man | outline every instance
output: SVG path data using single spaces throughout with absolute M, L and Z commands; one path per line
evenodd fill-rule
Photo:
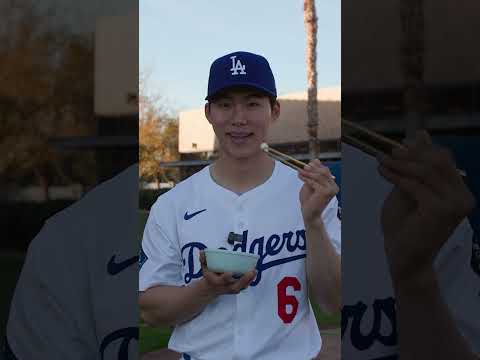
M 327 313 L 338 310 L 341 302 L 340 261 L 340 222 L 337 216 L 337 187 L 328 169 L 316 159 L 297 173 L 281 163 L 270 159 L 259 147 L 266 140 L 269 126 L 278 119 L 280 111 L 273 74 L 266 58 L 247 52 L 236 52 L 220 57 L 211 64 L 205 113 L 219 141 L 219 159 L 213 164 L 184 181 L 158 199 L 151 210 L 142 241 L 139 299 L 142 318 L 152 326 L 172 324 L 175 328 L 168 347 L 183 354 L 183 359 L 306 359 L 311 359 L 320 352 L 321 338 L 309 300 L 309 294 Z M 258 254 L 260 258 L 255 269 L 236 280 L 230 273 L 219 274 L 209 271 L 203 252 L 204 248 L 221 248 Z M 226 240 L 230 232 L 237 234 L 237 242 L 231 244 Z

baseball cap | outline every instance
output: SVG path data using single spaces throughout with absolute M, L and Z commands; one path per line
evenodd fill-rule
M 247 86 L 255 88 L 266 93 L 271 96 L 276 97 L 277 95 L 274 76 L 267 59 L 260 55 L 248 52 L 238 51 L 223 56 L 215 60 L 211 65 L 210 70 L 208 84 L 208 92 L 205 100 L 209 100 L 218 92 L 234 86 Z

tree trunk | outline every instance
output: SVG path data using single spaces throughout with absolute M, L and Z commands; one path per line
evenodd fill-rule
M 405 132 L 407 137 L 413 136 L 416 131 L 425 127 L 423 114 L 425 105 L 424 100 L 423 88 L 424 74 L 424 0 L 401 0 L 400 4 L 401 8 L 402 44 L 401 48 L 402 60 L 402 67 L 405 84 L 404 85 Z
M 314 0 L 304 0 L 304 19 L 306 31 L 306 62 L 308 94 L 307 107 L 307 128 L 309 139 L 309 150 L 312 158 L 317 158 L 319 153 L 317 131 L 318 133 L 318 119 L 317 96 L 317 81 L 316 58 L 317 32 L 317 20 Z
M 47 175 L 43 174 L 40 170 L 38 173 L 37 171 L 37 178 L 41 187 L 42 191 L 42 197 L 44 202 L 46 202 L 50 200 L 49 193 L 49 188 L 50 182 Z

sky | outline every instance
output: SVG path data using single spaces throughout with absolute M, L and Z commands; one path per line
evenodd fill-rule
M 212 0 L 186 0 L 178 1 L 140 0 L 139 52 L 140 70 L 150 72 L 149 88 L 163 98 L 166 105 L 173 113 L 203 106 L 206 93 L 209 69 L 212 61 L 221 56 L 234 51 L 249 51 L 263 55 L 268 59 L 276 79 L 277 91 L 279 95 L 306 90 L 305 30 L 302 0 L 248 0 L 234 1 Z M 318 22 L 317 45 L 318 87 L 339 86 L 341 81 L 340 61 L 341 57 L 341 0 L 318 0 L 316 4 Z

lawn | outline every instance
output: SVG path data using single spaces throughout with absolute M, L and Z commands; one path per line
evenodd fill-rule
M 167 347 L 168 341 L 171 333 L 171 329 L 154 329 L 142 324 L 140 327 L 140 352 L 143 353 L 157 349 Z M 314 303 L 313 305 L 314 312 L 320 329 L 340 326 L 340 320 L 341 316 L 340 313 L 330 315 L 324 314 Z M 140 224 L 141 224 L 139 237 L 142 238 L 143 228 L 146 222 L 148 215 L 148 211 L 140 210 Z
M 161 329 L 151 328 L 141 323 L 140 328 L 140 353 L 146 353 L 158 349 L 167 347 L 171 333 L 171 329 L 165 328 Z M 339 327 L 341 315 L 339 313 L 332 315 L 327 315 L 321 312 L 318 306 L 313 303 L 313 307 L 317 320 L 320 329 L 335 327 Z
M 141 240 L 143 236 L 143 231 L 148 217 L 148 213 L 150 212 L 143 210 L 139 210 L 139 236 L 140 240 Z
M 140 328 L 140 341 L 139 345 L 140 349 L 140 353 L 144 353 L 152 351 L 158 349 L 167 347 L 168 341 L 170 337 L 171 333 L 171 329 L 163 329 L 151 328 L 141 323 Z

